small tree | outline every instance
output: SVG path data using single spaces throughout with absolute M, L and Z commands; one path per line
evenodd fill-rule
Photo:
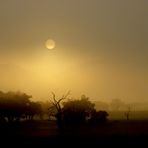
M 131 112 L 131 107 L 129 105 L 128 108 L 126 112 L 125 113 L 126 119 L 129 120 L 129 116 Z
M 7 119 L 8 122 L 11 123 L 15 121 L 19 121 L 22 116 L 26 111 L 27 107 L 27 104 L 31 102 L 30 101 L 31 96 L 21 92 L 12 92 L 2 93 L 1 91 L 0 96 L 0 114 L 1 118 L 6 119 Z
M 42 112 L 41 104 L 38 102 L 31 102 L 27 104 L 27 108 L 25 113 L 26 119 L 27 120 L 33 120 L 33 117 L 36 115 L 41 116 Z
M 107 121 L 107 117 L 110 115 L 105 111 L 95 111 L 92 115 L 91 120 L 90 118 L 90 123 L 97 124 L 105 123 Z
M 57 124 L 59 128 L 59 130 L 62 130 L 63 126 L 62 120 L 63 118 L 63 114 L 61 102 L 66 99 L 67 99 L 67 98 L 70 93 L 70 91 L 67 91 L 69 92 L 65 95 L 64 95 L 59 99 L 56 98 L 55 93 L 52 92 L 52 96 L 49 100 L 52 104 L 51 108 L 52 107 L 54 107 L 53 110 L 55 107 L 56 111 L 56 112 L 54 116 L 55 116 L 57 120 Z M 50 107 L 49 110 L 51 109 Z
M 91 103 L 89 100 L 89 98 L 84 95 L 82 95 L 80 100 L 70 100 L 66 102 L 64 102 L 63 110 L 64 122 L 65 124 L 70 125 L 76 125 L 80 124 L 85 123 L 86 119 L 86 118 L 91 116 L 92 112 L 94 112 L 95 109 L 94 108 L 95 104 Z

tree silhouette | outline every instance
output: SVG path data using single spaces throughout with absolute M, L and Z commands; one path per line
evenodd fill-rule
M 82 95 L 80 100 L 70 100 L 68 101 L 63 103 L 63 109 L 64 123 L 67 125 L 78 125 L 86 122 L 86 118 L 91 116 L 92 112 L 96 111 L 95 110 L 94 108 L 95 104 L 91 103 L 89 100 L 89 98 L 84 95 Z
M 27 110 L 26 108 L 25 114 L 26 120 L 33 120 L 33 117 L 36 115 L 41 116 L 42 112 L 41 104 L 38 102 L 32 102 L 30 101 L 27 105 Z
M 27 104 L 31 103 L 30 102 L 30 100 L 28 100 L 32 97 L 31 96 L 21 92 L 10 92 L 10 91 L 6 93 L 2 93 L 1 91 L 0 98 L 0 116 L 9 123 L 11 123 L 15 121 L 19 121 L 21 117 L 25 112 L 27 108 Z
M 67 99 L 67 98 L 70 93 L 70 91 L 67 91 L 69 92 L 65 95 L 64 95 L 59 99 L 57 99 L 55 94 L 56 93 L 52 92 L 52 96 L 49 100 L 52 104 L 52 105 L 49 109 L 49 110 L 54 107 L 56 110 L 56 112 L 54 116 L 55 116 L 57 120 L 57 124 L 59 128 L 60 132 L 62 130 L 63 126 L 63 121 L 62 123 L 63 118 L 63 114 L 61 102 L 66 99 Z
M 127 111 L 125 113 L 126 119 L 129 120 L 129 116 L 131 112 L 131 108 L 132 107 L 128 106 Z
M 99 125 L 97 124 L 105 123 L 107 121 L 107 117 L 110 115 L 105 111 L 95 111 L 95 113 L 94 111 L 90 120 L 91 123 L 95 124 Z

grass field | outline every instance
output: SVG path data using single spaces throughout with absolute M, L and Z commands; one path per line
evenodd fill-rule
M 141 111 L 143 110 L 139 111 L 136 111 L 132 110 L 129 115 L 129 118 L 132 120 L 148 120 L 148 111 Z M 108 119 L 109 118 L 111 120 L 126 120 L 126 116 L 125 115 L 126 111 L 108 111 L 109 115 Z
M 65 127 L 62 133 L 59 133 L 59 131 L 56 125 L 56 121 L 41 120 L 43 121 L 37 120 L 36 121 L 28 122 L 22 122 L 19 124 L 12 127 L 6 128 L 2 128 L 1 131 L 1 138 L 2 140 L 6 145 L 11 143 L 12 144 L 19 145 L 20 141 L 22 145 L 37 145 L 51 145 L 58 146 L 56 145 L 66 146 L 70 147 L 70 145 L 73 146 L 81 145 L 86 146 L 91 145 L 89 146 L 102 145 L 113 145 L 119 147 L 120 147 L 128 145 L 135 146 L 139 145 L 140 146 L 145 145 L 147 144 L 148 136 L 148 120 L 133 120 L 129 121 L 123 120 L 111 120 L 106 123 L 107 124 L 101 125 L 86 125 L 74 127 Z

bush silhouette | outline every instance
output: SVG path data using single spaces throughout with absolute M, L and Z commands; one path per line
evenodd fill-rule
M 25 112 L 27 109 L 27 104 L 31 103 L 30 102 L 29 98 L 31 98 L 32 97 L 24 93 L 18 92 L 9 92 L 5 93 L 1 92 L 0 95 L 0 114 L 1 118 L 2 118 L 8 122 L 10 123 L 14 121 L 19 121 L 21 117 Z
M 86 122 L 86 118 L 90 116 L 91 116 L 92 112 L 94 112 L 95 109 L 94 108 L 95 105 L 89 101 L 89 98 L 88 98 L 84 95 L 83 94 L 80 100 L 70 100 L 64 103 L 63 104 L 63 119 L 65 124 L 68 125 L 76 125 L 81 124 Z
M 94 124 L 106 123 L 105 122 L 107 121 L 107 117 L 110 115 L 105 111 L 97 111 L 93 112 L 91 119 L 90 117 L 90 122 Z
M 0 94 L 0 122 L 1 124 L 6 123 L 11 123 L 20 121 L 21 118 L 25 116 L 26 118 L 33 119 L 33 116 L 36 114 L 40 114 L 41 112 L 41 107 L 39 103 L 35 102 L 31 102 L 30 99 L 32 96 L 26 94 L 21 92 L 14 92 L 8 91 L 10 92 L 5 93 L 1 91 Z

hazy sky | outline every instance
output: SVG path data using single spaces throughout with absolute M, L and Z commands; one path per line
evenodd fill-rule
M 0 90 L 6 91 L 11 90 L 19 90 L 32 95 L 34 99 L 47 99 L 51 91 L 55 91 L 58 95 L 66 92 L 71 89 L 71 95 L 75 97 L 85 94 L 94 100 L 105 100 L 109 101 L 113 98 L 120 98 L 126 101 L 148 101 L 148 0 L 0 0 Z M 56 43 L 56 47 L 54 50 L 50 50 L 45 47 L 45 43 L 48 38 L 54 39 Z

